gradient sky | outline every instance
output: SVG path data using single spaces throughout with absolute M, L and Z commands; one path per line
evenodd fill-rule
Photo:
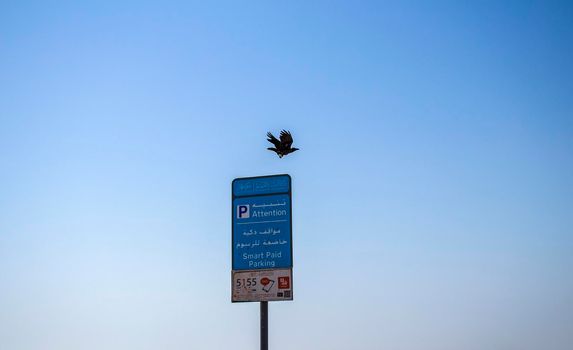
M 289 173 L 293 179 L 294 301 L 270 304 L 270 345 L 272 349 L 395 349 L 399 350 L 570 349 L 573 335 L 573 4 L 563 1 L 419 2 L 315 1 L 259 2 L 121 1 L 0 1 L 0 348 L 4 350 L 258 349 L 258 303 L 230 304 L 230 184 L 234 177 Z M 266 133 L 289 128 L 300 151 L 281 160 L 267 150 Z

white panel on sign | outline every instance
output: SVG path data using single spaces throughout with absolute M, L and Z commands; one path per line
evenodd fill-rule
M 274 269 L 271 270 L 232 271 L 232 302 L 248 302 L 271 301 L 276 301 L 293 300 L 292 289 L 292 269 Z

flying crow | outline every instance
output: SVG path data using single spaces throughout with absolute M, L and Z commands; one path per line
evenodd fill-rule
M 272 133 L 268 132 L 267 135 L 267 140 L 275 146 L 266 149 L 276 152 L 280 159 L 281 158 L 288 154 L 298 150 L 298 148 L 291 147 L 293 142 L 293 139 L 291 133 L 283 129 L 280 133 L 280 140 L 275 137 Z

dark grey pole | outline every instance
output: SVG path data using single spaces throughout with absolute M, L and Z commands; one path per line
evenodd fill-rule
M 268 350 L 268 302 L 266 301 L 261 301 L 260 304 L 260 336 L 261 350 Z

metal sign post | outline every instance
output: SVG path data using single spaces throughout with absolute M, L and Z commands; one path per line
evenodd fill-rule
M 268 350 L 268 302 L 266 301 L 261 301 L 260 304 L 260 340 L 261 350 Z
M 261 350 L 268 350 L 268 301 L 282 301 L 293 300 L 292 257 L 292 211 L 291 178 L 288 174 L 267 176 L 242 178 L 235 179 L 232 184 L 232 298 L 232 302 L 260 302 L 261 320 Z

